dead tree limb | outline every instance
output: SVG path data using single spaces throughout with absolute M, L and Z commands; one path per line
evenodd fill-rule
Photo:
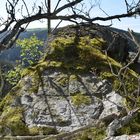
M 135 108 L 137 109 L 134 109 L 128 112 L 129 113 L 125 116 L 124 117 L 113 120 L 109 125 L 107 129 L 107 136 L 110 137 L 115 135 L 116 131 L 129 123 L 132 119 L 136 117 L 137 114 L 140 109 L 140 108 Z

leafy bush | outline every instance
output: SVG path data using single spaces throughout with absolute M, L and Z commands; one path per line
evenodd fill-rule
M 9 70 L 6 76 L 6 81 L 7 81 L 13 86 L 15 86 L 20 79 L 21 78 L 20 74 L 20 70 L 21 70 L 20 66 L 16 66 L 13 70 Z
M 43 41 L 40 40 L 34 35 L 32 36 L 28 39 L 29 38 L 22 39 L 24 40 L 18 39 L 16 43 L 21 47 L 21 55 L 22 65 L 28 66 L 38 61 L 39 59 L 42 55 L 43 54 L 41 50 L 39 49 L 41 49 L 40 46 L 43 46 Z
M 15 86 L 20 79 L 21 77 L 20 72 L 24 67 L 28 67 L 33 64 L 37 62 L 43 54 L 41 50 L 41 46 L 43 46 L 43 41 L 39 40 L 35 35 L 31 36 L 30 38 L 26 38 L 22 40 L 20 39 L 17 40 L 17 46 L 18 44 L 21 48 L 21 62 L 13 69 L 8 71 L 8 72 L 6 76 L 6 81 L 7 81 L 13 86 Z

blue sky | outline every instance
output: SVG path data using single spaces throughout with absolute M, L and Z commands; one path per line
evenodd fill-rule
M 102 0 L 101 6 L 109 15 L 120 14 L 125 12 L 126 10 L 126 9 L 125 5 L 124 0 Z M 117 20 L 113 20 L 113 27 L 117 27 L 118 28 L 127 30 L 128 28 L 132 29 L 137 32 L 140 32 L 140 17 L 137 16 L 135 19 L 134 17 L 128 18 L 124 18 L 120 20 L 122 21 Z M 130 2 L 133 0 L 129 0 Z
M 101 2 L 101 6 L 104 11 L 109 15 L 120 14 L 125 12 L 126 10 L 126 9 L 125 5 L 124 0 L 100 0 Z M 117 20 L 113 20 L 113 27 L 114 27 L 126 30 L 129 28 L 135 31 L 136 32 L 140 32 L 140 17 L 135 18 L 133 17 L 129 18 L 127 18 L 121 19 L 121 22 Z M 100 16 L 106 16 L 98 7 L 94 7 L 92 11 L 91 12 L 91 16 L 95 16 L 93 17 Z M 28 26 L 30 27 L 28 28 L 35 28 L 46 27 L 47 21 L 42 22 L 44 23 L 38 22 L 34 22 Z M 3 18 L 6 17 L 5 4 L 6 0 L 1 0 L 0 8 L 2 12 L 0 14 Z M 43 0 L 25 0 L 30 9 L 33 3 L 33 1 L 36 1 L 36 4 L 41 5 L 41 1 L 45 1 Z M 84 0 L 85 6 L 86 4 L 88 9 L 90 4 L 90 1 L 92 2 L 92 3 L 98 0 L 85 0 Z M 107 25 L 111 23 L 110 21 L 108 22 L 102 22 L 98 21 L 99 24 L 103 24 Z M 62 22 L 61 26 L 63 26 L 71 23 L 66 22 Z M 52 0 L 52 5 L 54 6 L 56 4 L 57 0 Z M 66 0 L 61 0 L 61 5 L 63 5 L 64 4 Z M 57 23 L 57 21 L 52 22 L 52 24 L 54 27 Z M 65 14 L 67 12 L 65 11 L 61 14 Z M 133 0 L 127 0 L 130 2 Z M 17 15 L 18 17 L 18 14 Z

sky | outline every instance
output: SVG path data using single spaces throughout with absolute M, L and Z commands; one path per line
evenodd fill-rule
M 100 5 L 103 10 L 109 15 L 114 15 L 124 13 L 126 12 L 126 8 L 125 5 L 124 0 L 98 0 L 100 1 Z M 113 25 L 111 26 L 113 27 L 121 29 L 126 30 L 129 28 L 133 30 L 135 32 L 140 32 L 140 16 L 135 17 L 121 19 L 121 21 L 117 20 L 117 19 L 112 21 Z M 103 12 L 98 6 L 93 8 L 90 14 L 92 17 L 96 17 L 99 16 L 104 17 L 106 16 L 104 12 Z M 41 22 L 40 21 L 34 22 L 29 25 L 28 28 L 45 28 L 47 25 L 47 21 L 45 20 Z M 41 7 L 41 1 L 43 2 L 44 0 L 25 0 L 26 4 L 27 3 L 28 8 L 30 11 L 31 13 L 32 7 L 32 6 L 34 2 L 35 1 L 36 5 L 40 5 Z M 0 12 L 0 17 L 6 18 L 5 17 L 7 16 L 6 11 L 5 4 L 6 0 L 1 0 L 0 7 L 1 11 L 3 11 L 4 12 Z M 97 0 L 84 0 L 85 6 L 86 4 L 85 11 L 89 8 L 90 4 L 90 2 L 95 4 Z M 97 21 L 95 22 L 103 25 L 107 25 L 111 24 L 111 21 L 107 22 L 103 22 Z M 54 8 L 56 6 L 57 0 L 52 0 L 51 3 Z M 64 26 L 71 23 L 67 22 L 63 22 L 59 25 L 62 26 Z M 58 21 L 53 21 L 52 24 L 53 28 L 54 27 L 57 25 Z M 61 0 L 60 6 L 64 4 L 67 1 L 65 0 Z M 66 11 L 64 11 L 60 14 L 67 14 L 65 13 L 69 11 L 68 10 Z M 23 4 L 19 4 L 21 5 L 16 9 L 17 11 L 21 8 L 19 7 Z M 25 14 L 26 16 L 26 12 L 23 8 L 23 14 Z M 20 17 L 19 13 L 17 12 L 17 18 L 18 16 Z M 130 2 L 134 0 L 129 0 L 128 0 Z M 37 8 L 36 10 L 38 10 Z M 135 0 L 136 1 L 138 0 Z

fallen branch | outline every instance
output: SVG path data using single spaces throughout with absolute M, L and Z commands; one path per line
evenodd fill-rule
M 127 115 L 121 118 L 116 119 L 112 121 L 109 125 L 107 129 L 107 136 L 110 137 L 115 135 L 116 131 L 126 125 L 134 118 L 135 118 L 138 113 L 138 112 L 140 109 L 140 108 L 135 108 L 137 109 L 134 109 L 130 111 L 129 111 Z

